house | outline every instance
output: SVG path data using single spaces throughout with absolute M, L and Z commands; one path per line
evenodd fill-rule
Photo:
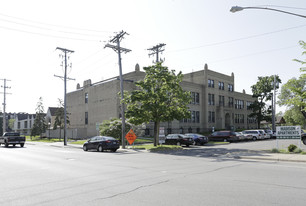
M 36 115 L 35 114 L 21 113 L 12 113 L 14 114 L 10 114 L 10 119 L 13 119 L 14 121 L 12 130 L 16 132 L 18 132 L 23 135 L 30 135 L 31 133 L 32 127 L 33 127 Z

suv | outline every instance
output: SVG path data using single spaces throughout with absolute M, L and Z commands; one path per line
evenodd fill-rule
M 177 145 L 181 146 L 179 145 L 187 145 L 185 146 L 189 147 L 189 145 L 193 145 L 194 143 L 194 141 L 192 137 L 189 137 L 185 135 L 181 134 L 171 134 L 167 135 L 167 136 L 165 140 L 165 144 Z
M 245 130 L 241 133 L 246 134 L 248 134 L 252 135 L 252 140 L 256 141 L 256 140 L 260 139 L 264 139 L 264 137 L 259 130 Z

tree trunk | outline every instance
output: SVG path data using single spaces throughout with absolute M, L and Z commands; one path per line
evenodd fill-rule
M 154 146 L 157 146 L 159 142 L 159 134 L 160 122 L 155 122 L 154 125 Z

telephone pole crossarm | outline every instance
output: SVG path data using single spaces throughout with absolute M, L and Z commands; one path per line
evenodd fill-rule
M 149 53 L 149 58 L 151 55 L 155 55 L 156 53 L 156 62 L 154 63 L 158 63 L 160 61 L 159 57 L 159 53 L 161 53 L 165 50 L 164 47 L 166 44 L 162 43 L 160 43 L 160 44 L 146 50 L 151 51 L 151 53 Z

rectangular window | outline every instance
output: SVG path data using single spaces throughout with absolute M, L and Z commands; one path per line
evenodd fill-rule
M 24 124 L 24 128 L 26 129 L 28 124 L 27 123 L 29 122 L 25 121 Z
M 199 104 L 200 102 L 200 100 L 199 93 L 195 93 L 195 104 Z
M 85 104 L 89 103 L 88 102 L 88 93 L 85 93 Z
M 233 85 L 232 84 L 228 84 L 228 91 L 229 91 L 233 92 L 234 88 L 233 90 Z
M 18 129 L 20 129 L 21 125 L 20 121 L 19 123 L 18 121 Z
M 210 123 L 214 123 L 215 121 L 215 112 L 209 111 L 208 116 L 208 122 Z
M 213 88 L 214 88 L 214 80 L 208 79 L 208 87 Z
M 88 125 L 88 112 L 85 112 L 85 125 Z
M 224 82 L 220 82 L 218 83 L 219 87 L 219 90 L 224 90 Z
M 197 122 L 196 121 L 195 117 L 196 113 L 197 112 L 193 111 L 191 113 L 191 122 L 193 123 Z
M 233 97 L 229 97 L 228 100 L 228 105 L 229 107 L 233 107 L 234 105 L 234 101 Z
M 224 106 L 224 96 L 219 95 L 219 106 Z
M 200 112 L 198 111 L 196 111 L 196 123 L 200 123 Z
M 195 92 L 191 92 L 191 104 L 195 104 Z
M 210 105 L 214 105 L 215 104 L 214 101 L 215 103 L 214 98 L 214 94 L 208 94 L 208 104 Z

